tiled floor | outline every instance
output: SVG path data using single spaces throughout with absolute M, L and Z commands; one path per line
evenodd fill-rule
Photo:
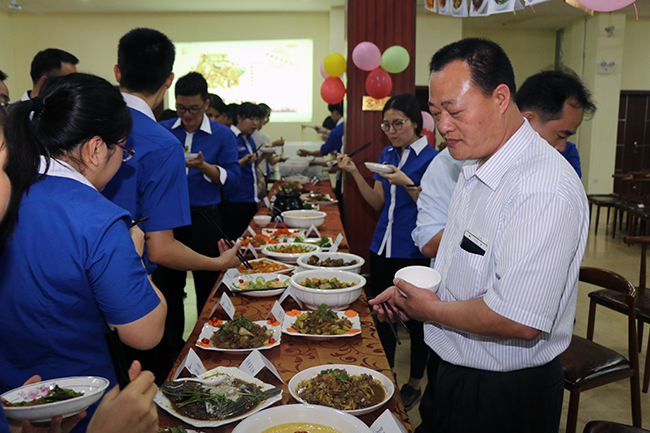
M 600 267 L 614 271 L 626 277 L 634 284 L 638 284 L 640 252 L 640 247 L 627 247 L 620 236 L 615 239 L 605 233 L 606 225 L 603 217 L 600 222 L 599 234 L 595 237 L 592 228 L 582 265 Z M 584 426 L 588 421 L 600 419 L 618 422 L 631 425 L 631 418 L 629 380 L 624 380 L 584 392 L 581 397 L 577 431 L 581 432 Z M 626 325 L 626 317 L 599 306 L 597 313 L 595 335 L 594 340 L 622 353 L 627 354 Z M 588 292 L 595 288 L 580 284 L 574 333 L 585 337 L 588 306 Z M 404 342 L 398 349 L 396 356 L 396 370 L 399 387 L 408 379 L 409 358 L 408 351 L 408 333 L 399 336 Z M 191 273 L 188 273 L 188 297 L 185 302 L 186 318 L 186 338 L 192 330 L 196 320 L 195 299 Z M 650 430 L 650 394 L 642 394 L 643 427 Z M 569 395 L 565 390 L 564 409 L 559 432 L 565 432 L 566 416 Z M 415 428 L 421 422 L 417 407 L 408 413 Z M 642 351 L 640 355 L 640 364 L 643 371 L 647 347 L 647 337 L 645 337 Z M 646 336 L 650 330 L 646 329 Z

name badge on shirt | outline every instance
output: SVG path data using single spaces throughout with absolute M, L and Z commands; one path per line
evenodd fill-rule
M 464 250 L 470 253 L 477 254 L 483 256 L 487 250 L 488 244 L 470 231 L 471 230 L 465 230 L 462 241 L 460 246 Z

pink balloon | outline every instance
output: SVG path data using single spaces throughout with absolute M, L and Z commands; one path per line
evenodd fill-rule
M 326 79 L 330 76 L 325 72 L 324 67 L 324 60 L 320 65 L 320 73 L 323 79 Z
M 586 7 L 595 11 L 606 12 L 614 11 L 625 7 L 633 3 L 636 0 L 578 0 L 578 3 Z
M 352 59 L 354 64 L 360 69 L 366 71 L 371 71 L 380 66 L 381 60 L 381 52 L 375 44 L 371 42 L 366 41 L 358 44 L 354 49 L 352 53 Z
M 369 73 L 365 83 L 365 88 L 369 96 L 376 99 L 382 99 L 389 95 L 392 89 L 392 80 L 387 72 L 383 68 L 379 67 Z
M 431 131 L 435 130 L 435 122 L 432 116 L 429 112 L 423 111 L 420 113 L 422 114 L 423 122 L 422 128 Z
M 346 90 L 344 85 L 340 78 L 336 77 L 328 77 L 323 83 L 320 90 L 321 96 L 326 103 L 331 104 L 337 104 L 341 102 L 345 96 Z

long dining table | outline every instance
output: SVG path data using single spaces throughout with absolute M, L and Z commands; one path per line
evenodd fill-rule
M 359 313 L 361 324 L 361 334 L 353 337 L 316 340 L 282 334 L 280 346 L 260 351 L 275 367 L 282 378 L 283 383 L 265 367 L 256 377 L 266 383 L 282 388 L 282 399 L 274 405 L 299 404 L 288 391 L 288 382 L 296 373 L 311 367 L 330 364 L 350 364 L 366 367 L 381 373 L 392 381 L 396 390 L 388 403 L 375 411 L 358 417 L 369 426 L 388 408 L 408 431 L 413 431 L 403 404 L 392 372 L 377 333 L 366 296 L 363 292 L 360 297 L 349 308 Z M 205 350 L 196 344 L 202 328 L 212 317 L 223 320 L 230 320 L 223 308 L 219 307 L 212 311 L 224 292 L 230 292 L 222 282 L 223 272 L 216 283 L 214 292 L 207 302 L 198 318 L 197 322 L 167 379 L 172 379 L 191 348 L 197 353 L 207 370 L 220 366 L 229 367 L 238 367 L 244 360 L 248 354 Z M 251 297 L 229 294 L 237 313 L 254 320 L 266 320 L 274 303 L 280 297 Z M 325 221 L 318 229 L 321 235 L 336 238 L 340 232 L 344 237 L 338 250 L 346 253 L 349 249 L 343 228 L 338 205 L 332 204 L 319 208 L 327 214 Z M 239 422 L 234 422 L 214 428 L 198 428 L 188 425 L 158 407 L 159 425 L 172 427 L 183 425 L 187 428 L 207 433 L 230 433 Z M 305 184 L 301 187 L 319 194 L 327 194 L 334 197 L 330 181 L 320 181 L 316 185 Z M 283 310 L 300 309 L 298 304 L 288 296 L 282 303 Z M 249 226 L 257 233 L 261 233 L 261 228 L 251 221 Z M 271 198 L 282 183 L 278 181 L 269 193 Z M 258 214 L 268 214 L 268 209 L 263 205 Z M 272 223 L 267 227 L 285 227 L 282 223 Z M 180 376 L 188 374 L 186 369 Z M 247 258 L 253 258 L 250 252 Z

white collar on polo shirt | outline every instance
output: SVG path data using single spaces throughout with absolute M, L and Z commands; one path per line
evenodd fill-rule
M 128 107 L 136 110 L 144 114 L 156 122 L 155 116 L 153 112 L 147 103 L 142 99 L 134 95 L 122 92 L 122 96 Z
M 199 129 L 200 130 L 207 133 L 211 135 L 212 133 L 211 127 L 209 119 L 205 113 L 203 115 L 203 119 Z M 175 129 L 181 126 L 182 122 L 180 116 L 172 126 L 172 129 Z
M 49 176 L 54 176 L 72 179 L 82 183 L 94 189 L 96 189 L 89 180 L 85 177 L 69 164 L 61 160 L 50 158 L 49 161 L 50 163 L 46 173 L 45 172 L 47 165 L 47 158 L 41 155 L 40 158 L 39 175 L 44 173 Z

